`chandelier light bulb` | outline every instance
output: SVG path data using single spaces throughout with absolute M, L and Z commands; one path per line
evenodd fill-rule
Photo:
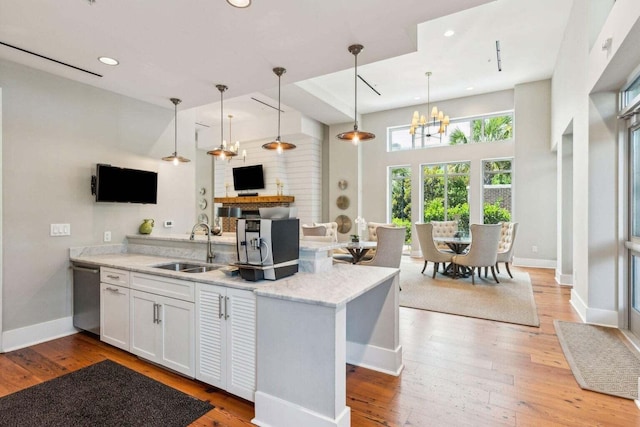
M 173 160 L 173 165 L 178 166 L 179 164 L 178 158 L 176 156 Z
M 447 133 L 447 127 L 450 123 L 450 119 L 448 115 L 445 115 L 444 111 L 440 110 L 434 105 L 431 109 L 430 102 L 430 80 L 431 72 L 426 72 L 425 74 L 427 78 L 427 112 L 429 116 L 421 115 L 417 110 L 413 114 L 409 130 L 409 134 L 415 137 L 417 128 L 420 132 L 418 134 L 423 140 L 423 144 L 425 138 L 438 137 L 442 140 L 442 135 Z M 431 126 L 432 126 L 436 129 L 432 134 Z

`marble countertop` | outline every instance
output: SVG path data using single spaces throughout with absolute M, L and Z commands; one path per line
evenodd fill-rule
M 338 307 L 343 305 L 399 273 L 399 269 L 341 264 L 334 265 L 329 271 L 318 273 L 309 273 L 299 272 L 291 276 L 274 281 L 264 280 L 254 282 L 245 280 L 238 276 L 231 277 L 219 270 L 200 273 L 190 273 L 178 272 L 156 268 L 155 265 L 176 261 L 186 261 L 193 262 L 192 260 L 123 252 L 82 254 L 75 250 L 70 257 L 70 261 L 87 265 L 108 267 L 175 278 L 190 281 L 224 286 L 255 291 L 257 295 L 311 304 Z M 195 262 L 202 265 L 207 265 L 201 262 Z
M 190 234 L 149 235 L 136 234 L 126 236 L 128 240 L 151 241 L 182 242 L 203 243 L 207 243 L 207 236 L 202 234 L 195 234 L 194 240 L 190 240 Z M 327 251 L 347 246 L 348 242 L 334 242 L 312 241 L 300 240 L 299 243 L 300 250 L 315 252 Z M 223 245 L 236 246 L 236 237 L 235 233 L 229 232 L 225 232 L 218 236 L 211 236 L 211 242 L 215 245 Z

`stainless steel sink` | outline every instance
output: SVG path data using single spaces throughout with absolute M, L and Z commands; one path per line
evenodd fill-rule
M 157 268 L 179 272 L 190 273 L 200 273 L 215 270 L 221 267 L 217 266 L 205 265 L 183 262 L 173 262 L 169 263 L 156 265 L 153 267 Z

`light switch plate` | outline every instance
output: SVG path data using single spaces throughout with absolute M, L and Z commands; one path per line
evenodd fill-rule
M 67 236 L 71 235 L 71 233 L 70 224 L 51 224 L 50 227 L 50 236 L 56 236 L 54 237 L 63 236 Z

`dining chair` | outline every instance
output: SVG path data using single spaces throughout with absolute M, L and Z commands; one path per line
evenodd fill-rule
M 500 283 L 496 275 L 495 269 L 495 265 L 497 261 L 497 255 L 498 247 L 502 226 L 499 224 L 472 224 L 470 227 L 472 241 L 469 250 L 466 254 L 458 255 L 453 255 L 452 262 L 458 266 L 466 267 L 471 269 L 472 284 L 475 284 L 474 277 L 474 271 L 477 267 L 479 278 L 481 271 L 481 267 L 490 267 L 493 277 L 497 283 Z
M 326 229 L 326 236 L 327 236 L 331 237 L 331 241 L 336 242 L 338 241 L 337 226 L 338 228 L 337 222 L 333 221 L 335 222 L 319 223 L 313 223 L 313 226 L 324 226 Z
M 453 237 L 458 230 L 458 221 L 429 221 L 433 226 L 433 237 Z M 439 249 L 449 250 L 448 246 L 444 243 L 436 243 L 436 247 Z
M 501 225 L 501 235 L 498 248 L 497 259 L 495 266 L 498 273 L 500 273 L 498 263 L 503 262 L 508 273 L 511 278 L 513 277 L 510 271 L 509 265 L 513 260 L 514 243 L 518 227 L 518 223 L 510 222 L 503 222 Z
M 451 262 L 454 254 L 451 252 L 440 251 L 437 247 L 433 239 L 433 224 L 429 223 L 415 223 L 415 227 L 419 242 L 420 247 L 424 261 L 424 265 L 421 274 L 422 272 L 423 275 L 429 261 L 434 262 L 433 273 L 433 278 L 435 278 L 439 265 L 442 264 L 444 270 L 446 262 Z
M 404 227 L 398 227 L 378 226 L 376 230 L 377 236 L 377 249 L 372 259 L 359 262 L 358 265 L 375 266 L 399 268 L 401 260 L 405 238 L 406 231 Z
M 305 236 L 326 236 L 326 227 L 322 225 L 313 225 L 311 226 L 309 225 L 304 224 L 301 226 L 302 230 L 302 234 Z
M 371 241 L 377 241 L 377 228 L 380 226 L 391 227 L 395 227 L 395 224 L 391 223 L 367 222 L 368 240 Z
M 306 241 L 332 242 L 333 242 L 332 237 L 326 235 L 326 226 L 311 226 L 304 224 L 301 227 L 302 232 L 300 238 L 301 240 Z

